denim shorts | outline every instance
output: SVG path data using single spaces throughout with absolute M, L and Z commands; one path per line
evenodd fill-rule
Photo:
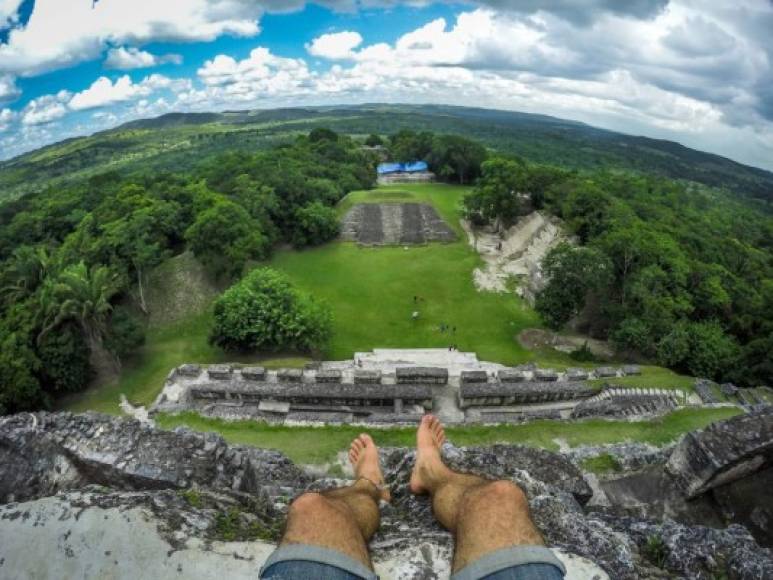
M 278 547 L 268 559 L 260 571 L 260 578 L 267 580 L 295 580 L 311 578 L 319 580 L 378 580 L 378 576 L 362 564 L 337 551 L 315 546 L 299 544 L 292 544 Z M 495 551 L 470 564 L 458 572 L 451 576 L 451 580 L 562 580 L 566 572 L 564 566 L 549 549 L 542 546 L 516 546 Z

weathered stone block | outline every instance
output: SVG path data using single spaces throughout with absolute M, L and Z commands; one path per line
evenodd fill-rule
M 773 406 L 711 424 L 705 430 L 688 433 L 673 452 L 666 466 L 667 470 L 690 498 L 695 497 L 715 487 L 730 483 L 773 464 Z
M 341 383 L 342 379 L 342 372 L 339 370 L 335 370 L 332 369 L 328 370 L 318 370 L 315 375 L 315 379 L 317 383 L 327 384 L 334 383 Z
M 399 367 L 395 369 L 397 384 L 447 384 L 448 380 L 448 369 L 439 367 Z
M 480 370 L 474 370 L 470 371 L 461 371 L 460 378 L 460 384 L 471 384 L 488 383 L 488 375 L 486 371 Z
M 232 376 L 233 370 L 231 365 L 223 364 L 217 364 L 215 365 L 210 365 L 207 369 L 207 371 L 209 378 L 217 380 L 229 380 Z
M 636 376 L 641 375 L 641 367 L 638 365 L 624 365 L 622 369 L 623 374 L 627 376 Z
M 525 381 L 527 376 L 525 372 L 520 370 L 512 369 L 505 369 L 498 371 L 497 375 L 500 382 L 503 383 L 512 383 Z
M 374 370 L 370 370 L 356 369 L 353 374 L 353 379 L 355 384 L 381 384 L 382 375 L 381 371 Z
M 201 372 L 201 367 L 197 364 L 182 364 L 177 369 L 177 373 L 181 376 L 194 378 L 199 376 Z
M 616 377 L 618 372 L 617 368 L 611 367 L 597 367 L 594 372 L 598 378 L 607 378 Z
M 241 371 L 242 377 L 248 380 L 259 381 L 265 380 L 266 376 L 266 371 L 264 367 L 260 366 L 251 366 L 249 367 L 244 367 Z
M 558 373 L 552 369 L 541 369 L 537 368 L 534 373 L 534 377 L 536 380 L 549 382 L 553 381 L 557 381 L 558 377 Z
M 733 396 L 737 394 L 738 388 L 734 384 L 730 383 L 725 383 L 720 385 L 720 389 L 724 395 L 729 396 Z
M 586 369 L 578 368 L 569 368 L 566 372 L 566 376 L 568 380 L 585 380 L 589 378 L 589 373 Z
M 303 373 L 302 369 L 280 369 L 277 373 L 277 377 L 279 382 L 290 383 L 297 383 L 302 382 L 303 377 Z

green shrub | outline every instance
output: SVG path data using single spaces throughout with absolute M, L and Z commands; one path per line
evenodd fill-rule
M 331 332 L 332 318 L 328 307 L 314 300 L 311 296 L 294 288 L 285 275 L 268 268 L 260 268 L 252 271 L 239 282 L 230 288 L 214 303 L 214 324 L 210 337 L 212 343 L 230 351 L 288 350 L 309 351 L 321 348 L 328 341 Z
M 593 362 L 597 360 L 596 357 L 589 347 L 586 340 L 583 345 L 570 352 L 569 355 L 571 359 L 580 362 Z
M 316 201 L 297 209 L 295 213 L 295 218 L 292 236 L 292 241 L 295 247 L 299 247 L 322 244 L 335 238 L 339 232 L 339 223 L 335 210 Z

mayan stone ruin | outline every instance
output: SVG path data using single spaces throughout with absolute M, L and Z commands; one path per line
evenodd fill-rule
M 413 245 L 431 242 L 454 242 L 457 238 L 456 234 L 438 214 L 432 205 L 415 203 L 383 203 L 381 204 L 358 204 L 351 208 L 343 218 L 341 226 L 341 238 L 364 245 Z
M 540 418 L 570 419 L 584 417 L 651 417 L 666 413 L 680 406 L 701 403 L 700 399 L 678 390 L 627 388 L 614 385 L 614 378 L 641 374 L 637 365 L 591 369 L 572 368 L 560 371 L 528 365 L 513 368 L 478 360 L 476 354 L 436 349 L 377 349 L 370 353 L 357 353 L 352 360 L 312 363 L 309 368 L 268 370 L 262 367 L 225 364 L 205 366 L 186 364 L 172 370 L 150 412 L 175 412 L 191 410 L 210 417 L 252 419 L 291 424 L 299 422 L 333 423 L 414 424 L 425 412 L 433 412 L 449 423 L 508 423 Z
M 305 491 L 318 491 L 346 484 L 348 480 L 321 474 L 293 462 L 277 451 L 228 444 L 220 435 L 179 429 L 167 431 L 129 419 L 101 415 L 39 412 L 0 417 L 0 577 L 15 580 L 34 578 L 107 578 L 133 580 L 137 578 L 252 578 L 276 545 L 291 500 Z M 687 502 L 662 465 L 679 450 L 653 450 L 638 444 L 580 448 L 564 453 L 516 445 L 457 447 L 450 443 L 443 445 L 443 460 L 455 470 L 516 482 L 526 492 L 534 522 L 568 570 L 568 580 L 635 580 L 660 578 L 760 580 L 773 577 L 773 556 L 769 549 L 770 515 L 764 486 L 771 487 L 763 471 L 719 486 Z M 375 571 L 385 580 L 435 580 L 449 577 L 453 538 L 433 519 L 429 498 L 410 494 L 407 487 L 416 452 L 406 448 L 383 448 L 379 456 L 393 491 L 393 503 L 383 507 L 381 527 L 371 543 Z M 624 471 L 601 483 L 579 467 L 579 459 L 602 454 L 614 456 Z M 736 439 L 742 426 L 730 420 L 709 429 Z M 747 512 L 738 517 L 739 501 L 726 506 L 721 499 L 746 492 Z M 654 535 L 666 547 L 659 556 L 647 548 Z M 754 418 L 770 426 L 773 411 Z M 747 448 L 764 448 L 763 440 L 749 440 Z M 719 436 L 713 449 L 724 456 Z M 28 557 L 32 545 L 40 557 Z M 699 440 L 709 430 L 693 434 Z M 654 497 L 641 496 L 652 489 Z

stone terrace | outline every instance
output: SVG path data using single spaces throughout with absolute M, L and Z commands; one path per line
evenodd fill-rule
M 205 367 L 193 364 L 182 365 L 171 372 L 161 393 L 152 407 L 151 412 L 170 412 L 193 410 L 207 416 L 289 422 L 354 423 L 413 423 L 425 412 L 432 412 L 448 423 L 491 423 L 518 422 L 535 418 L 568 418 L 592 416 L 631 417 L 663 413 L 689 402 L 685 397 L 657 389 L 625 389 L 593 385 L 585 381 L 590 378 L 609 378 L 641 374 L 641 369 L 635 365 L 559 371 L 527 365 L 513 368 L 478 360 L 475 353 L 450 351 L 443 349 L 377 349 L 366 353 L 357 353 L 352 360 L 311 363 L 304 369 L 267 370 L 258 366 L 212 365 Z

